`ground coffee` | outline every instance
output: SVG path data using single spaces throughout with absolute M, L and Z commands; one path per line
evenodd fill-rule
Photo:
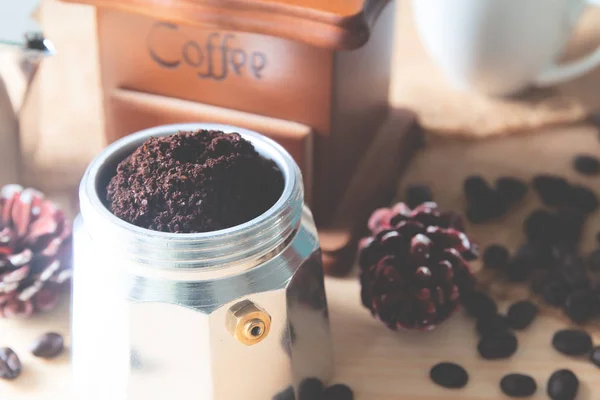
M 283 176 L 275 163 L 260 156 L 251 143 L 236 133 L 226 134 L 219 131 L 200 130 L 193 132 L 181 132 L 171 136 L 149 139 L 118 165 L 116 173 L 107 187 L 107 199 L 110 210 L 118 217 L 135 225 L 153 230 L 176 233 L 193 233 L 213 231 L 239 225 L 256 217 L 268 210 L 279 198 L 283 189 Z

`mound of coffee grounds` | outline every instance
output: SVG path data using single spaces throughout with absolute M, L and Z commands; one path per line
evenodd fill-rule
M 171 136 L 149 139 L 118 165 L 116 174 L 111 180 L 107 189 L 108 206 L 114 215 L 137 226 L 158 231 L 177 233 L 194 233 L 220 230 L 247 222 L 268 210 L 280 198 L 284 183 L 282 174 L 273 161 L 261 157 L 251 143 L 236 133 L 226 134 L 219 131 L 200 130 L 193 132 L 181 132 Z

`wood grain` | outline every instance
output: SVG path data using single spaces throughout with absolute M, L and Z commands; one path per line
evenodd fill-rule
M 582 383 L 578 400 L 597 400 L 600 396 L 600 370 L 584 359 L 569 358 L 556 353 L 550 346 L 552 333 L 569 325 L 557 310 L 546 309 L 530 329 L 519 333 L 520 349 L 510 360 L 493 362 L 481 360 L 477 355 L 474 323 L 461 312 L 453 319 L 431 333 L 391 332 L 372 317 L 360 304 L 358 283 L 354 277 L 344 279 L 326 278 L 326 285 L 333 332 L 336 363 L 335 381 L 349 383 L 355 391 L 357 400 L 497 400 L 506 398 L 499 391 L 498 382 L 505 373 L 514 372 L 531 374 L 538 382 L 538 392 L 532 399 L 547 399 L 545 392 L 546 381 L 553 371 L 562 368 L 569 368 L 576 372 Z M 491 180 L 504 174 L 529 179 L 533 174 L 541 172 L 559 173 L 594 188 L 600 193 L 600 177 L 582 177 L 574 173 L 571 167 L 572 154 L 581 152 L 600 154 L 600 144 L 596 130 L 588 125 L 568 128 L 557 128 L 531 135 L 474 142 L 464 141 L 430 140 L 426 148 L 417 156 L 407 174 L 398 186 L 400 195 L 407 182 L 425 182 L 432 185 L 435 197 L 443 208 L 465 209 L 460 187 L 464 176 L 478 172 Z M 51 329 L 69 336 L 69 308 L 67 298 L 57 311 L 25 321 L 0 321 L 0 345 L 10 345 L 22 356 L 25 367 L 22 377 L 14 382 L 0 381 L 1 397 L 12 400 L 66 400 L 70 375 L 68 359 L 66 355 L 55 361 L 37 361 L 26 352 L 29 344 L 37 335 Z M 523 238 L 520 228 L 523 217 L 539 204 L 534 194 L 530 192 L 526 200 L 504 219 L 480 226 L 468 226 L 469 231 L 483 246 L 492 242 L 504 243 L 514 248 Z M 445 360 L 458 361 L 467 368 L 472 379 L 464 390 L 450 390 L 439 388 L 429 381 L 428 372 L 432 365 Z M 527 288 L 503 284 L 499 279 L 492 287 L 498 298 L 506 299 L 500 304 L 503 310 L 512 302 L 529 296 Z M 588 250 L 595 245 L 593 235 L 600 227 L 600 213 L 596 212 L 588 222 L 583 248 Z M 586 327 L 600 345 L 600 323 L 596 321 Z

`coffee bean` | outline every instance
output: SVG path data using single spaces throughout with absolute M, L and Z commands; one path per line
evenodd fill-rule
M 509 328 L 507 320 L 505 316 L 498 314 L 493 315 L 485 316 L 478 319 L 476 324 L 476 328 L 478 332 L 481 336 L 489 335 L 495 333 L 507 331 Z
M 347 385 L 341 384 L 336 384 L 331 386 L 326 389 L 323 395 L 323 400 L 353 400 L 354 397 L 353 392 Z
M 60 334 L 51 332 L 43 335 L 36 340 L 31 347 L 31 351 L 34 356 L 42 358 L 52 358 L 57 356 L 63 351 L 64 347 L 64 342 L 63 338 Z
M 295 398 L 294 387 L 290 385 L 287 388 L 273 396 L 272 400 L 295 400 Z
M 548 283 L 553 279 L 552 275 L 549 271 L 545 270 L 539 270 L 534 273 L 531 279 L 531 283 L 530 287 L 533 292 L 540 294 Z
M 482 203 L 487 201 L 493 194 L 493 190 L 488 184 L 486 180 L 480 176 L 474 175 L 466 178 L 463 184 L 464 193 L 466 198 L 470 202 Z
M 554 280 L 547 283 L 545 287 L 542 290 L 542 295 L 545 301 L 550 305 L 557 307 L 562 306 L 571 292 L 571 290 L 565 282 L 557 280 Z
M 575 253 L 565 255 L 559 263 L 557 269 L 561 278 L 569 287 L 573 291 L 581 289 L 589 289 L 591 284 L 590 280 L 585 267 L 585 262 L 582 257 Z
M 523 199 L 527 191 L 527 185 L 522 181 L 518 179 L 510 177 L 501 177 L 496 180 L 496 188 L 499 194 L 505 202 L 510 203 L 516 203 Z
M 531 376 L 527 375 L 519 374 L 508 374 L 501 379 L 500 386 L 502 392 L 508 396 L 513 397 L 527 397 L 531 396 L 535 393 L 537 389 L 537 385 L 535 380 Z
M 596 272 L 600 272 L 600 249 L 597 249 L 592 252 L 588 258 L 588 266 L 591 271 Z
M 447 388 L 462 388 L 467 385 L 469 377 L 467 371 L 461 366 L 457 364 L 449 362 L 443 362 L 435 365 L 430 371 L 430 377 L 432 381 L 441 386 Z
M 299 400 L 306 400 L 321 399 L 324 390 L 324 386 L 321 380 L 317 378 L 307 378 L 300 383 L 299 388 Z
M 490 360 L 507 358 L 513 355 L 517 351 L 518 344 L 516 336 L 510 332 L 503 332 L 499 333 L 496 333 L 482 337 L 479 342 L 478 347 L 478 351 L 482 358 Z
M 583 290 L 578 290 L 570 294 L 565 301 L 564 310 L 567 316 L 574 322 L 581 324 L 588 321 L 598 313 L 598 303 L 594 292 L 590 289 L 581 289 Z
M 595 365 L 600 368 L 600 346 L 596 346 L 590 353 L 590 361 Z
M 464 184 L 464 191 L 468 206 L 466 216 L 473 223 L 481 223 L 500 216 L 506 212 L 508 204 L 497 190 L 490 187 L 485 179 L 480 176 L 470 176 L 465 179 Z
M 465 293 L 462 299 L 462 303 L 464 307 L 468 314 L 477 319 L 487 316 L 497 314 L 497 306 L 493 299 L 483 292 L 475 291 Z
M 532 275 L 535 265 L 528 259 L 516 256 L 514 256 L 507 265 L 505 272 L 507 279 L 511 282 L 523 282 L 527 280 Z
M 547 393 L 552 400 L 574 400 L 577 394 L 579 386 L 579 381 L 575 374 L 571 371 L 566 369 L 562 369 L 554 372 L 549 378 L 547 386 Z
M 22 365 L 19 358 L 15 352 L 11 348 L 5 347 L 0 349 L 0 378 L 8 380 L 12 380 L 17 378 L 20 374 L 22 370 Z
M 577 210 L 562 209 L 557 214 L 557 221 L 558 225 L 557 240 L 559 244 L 568 244 L 576 247 L 580 240 L 585 222 L 586 218 L 585 214 Z
M 557 214 L 543 209 L 538 209 L 529 214 L 525 220 L 523 226 L 525 235 L 531 243 L 542 244 L 555 244 L 560 236 L 560 222 Z
M 525 301 L 520 301 L 511 305 L 507 313 L 507 321 L 508 325 L 513 329 L 520 330 L 527 328 L 533 321 L 536 317 L 538 313 L 538 307 L 534 303 L 530 301 L 524 300 Z
M 555 333 L 552 340 L 552 346 L 561 353 L 571 356 L 579 356 L 587 354 L 591 349 L 593 345 L 591 336 L 586 332 L 582 330 L 567 329 L 563 330 L 560 330 Z
M 485 250 L 483 254 L 483 261 L 485 266 L 490 268 L 499 269 L 506 267 L 509 259 L 509 253 L 508 249 L 504 246 L 497 244 L 493 244 L 488 246 Z
M 433 200 L 433 195 L 431 189 L 427 185 L 421 184 L 408 185 L 405 194 L 406 204 L 412 209 L 423 203 L 428 202 Z
M 570 186 L 566 179 L 558 176 L 550 175 L 539 175 L 533 178 L 532 184 L 533 188 L 538 194 L 543 203 L 549 206 L 565 205 L 567 203 L 568 193 Z
M 596 157 L 592 155 L 585 154 L 581 154 L 574 157 L 573 162 L 574 169 L 580 173 L 584 175 L 596 175 L 600 173 L 600 160 Z
M 570 208 L 586 213 L 590 213 L 595 211 L 599 207 L 600 203 L 595 193 L 590 189 L 584 186 L 580 185 L 573 185 L 568 193 L 569 199 L 569 204 Z

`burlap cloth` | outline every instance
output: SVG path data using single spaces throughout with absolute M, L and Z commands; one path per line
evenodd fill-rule
M 600 68 L 585 76 L 550 89 L 533 89 L 516 98 L 508 99 L 491 98 L 481 94 L 459 92 L 450 87 L 440 70 L 430 59 L 421 44 L 413 22 L 410 1 L 400 1 L 397 6 L 398 10 L 394 70 L 391 99 L 394 104 L 406 106 L 417 111 L 427 129 L 444 136 L 483 137 L 513 132 L 530 131 L 544 126 L 568 123 L 584 119 L 592 111 L 600 109 Z M 569 60 L 588 53 L 600 45 L 600 8 L 588 7 L 576 31 L 568 44 L 562 60 Z

